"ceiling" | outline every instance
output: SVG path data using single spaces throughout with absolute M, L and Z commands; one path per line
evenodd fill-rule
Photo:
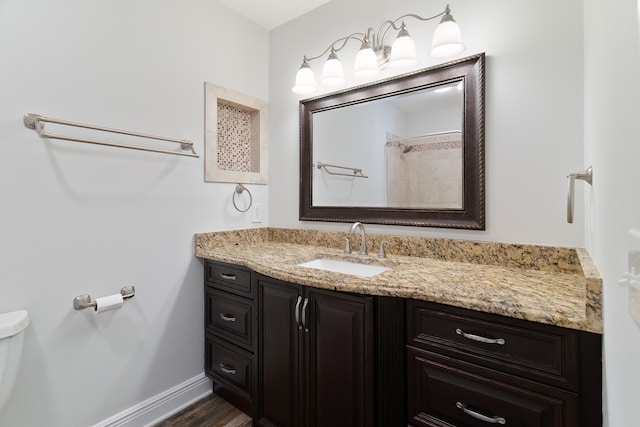
M 261 25 L 269 30 L 279 26 L 288 21 L 296 18 L 321 5 L 332 0 L 218 0 L 219 2 L 232 9 L 249 19 Z

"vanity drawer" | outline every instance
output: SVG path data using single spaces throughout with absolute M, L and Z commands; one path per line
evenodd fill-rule
M 227 343 L 211 335 L 207 335 L 205 342 L 205 350 L 206 368 L 207 374 L 213 378 L 214 382 L 219 381 L 226 385 L 240 395 L 250 400 L 252 396 L 252 382 L 254 365 L 252 354 L 237 347 Z
M 224 337 L 237 344 L 253 350 L 255 340 L 254 337 L 256 328 L 253 327 L 255 319 L 255 312 L 252 301 L 231 294 L 207 287 L 205 291 L 205 311 L 206 327 L 217 334 Z
M 577 391 L 579 375 L 578 337 L 576 332 L 568 329 L 518 320 L 500 316 L 459 309 L 438 304 L 412 300 L 407 302 L 407 344 L 416 347 L 449 355 L 457 358 L 550 384 Z
M 471 364 L 460 363 L 452 359 L 409 347 L 407 354 L 407 372 L 410 379 L 408 390 L 408 421 L 411 426 L 435 426 L 454 425 L 458 427 L 485 426 L 493 424 L 523 427 L 577 427 L 577 394 L 541 384 L 533 385 L 517 378 L 476 367 Z
M 234 294 L 253 299 L 254 295 L 251 282 L 251 275 L 250 271 L 235 265 L 211 261 L 207 260 L 205 264 L 205 281 L 211 286 Z

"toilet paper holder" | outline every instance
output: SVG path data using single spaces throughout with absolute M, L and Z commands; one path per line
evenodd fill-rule
M 96 308 L 96 301 L 92 299 L 89 294 L 84 294 L 75 297 L 73 301 L 73 306 L 75 310 L 80 310 L 91 307 Z M 135 286 L 125 286 L 120 290 L 123 300 L 126 300 L 135 297 Z

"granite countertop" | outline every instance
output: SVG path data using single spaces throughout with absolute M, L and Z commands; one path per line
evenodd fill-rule
M 358 255 L 359 236 L 352 236 L 353 254 L 347 255 L 342 252 L 344 233 L 268 228 L 211 233 L 197 234 L 195 240 L 195 255 L 201 258 L 241 265 L 272 278 L 319 288 L 374 295 L 392 296 L 430 301 L 500 315 L 591 332 L 602 333 L 602 319 L 601 304 L 602 280 L 586 250 L 578 248 L 567 248 L 393 236 L 368 235 L 370 255 Z M 303 267 L 296 265 L 317 258 L 326 258 L 384 266 L 390 269 L 370 278 L 343 274 Z M 386 240 L 387 257 L 379 260 L 376 255 L 379 241 Z

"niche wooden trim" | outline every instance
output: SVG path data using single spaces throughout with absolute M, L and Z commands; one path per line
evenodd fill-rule
M 268 102 L 205 81 L 205 182 L 229 182 L 251 184 L 267 184 L 268 180 Z

